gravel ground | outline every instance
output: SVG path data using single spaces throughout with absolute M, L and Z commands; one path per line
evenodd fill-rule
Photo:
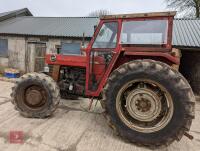
M 112 131 L 107 125 L 101 113 L 102 111 L 98 103 L 97 106 L 93 106 L 92 112 L 87 112 L 88 100 L 86 99 L 82 99 L 74 101 L 70 100 L 62 100 L 62 101 L 58 109 L 55 113 L 53 117 L 46 119 L 30 119 L 21 117 L 14 109 L 12 104 L 10 102 L 10 96 L 11 88 L 13 84 L 8 82 L 4 82 L 0 81 L 0 150 L 3 151 L 70 151 L 149 151 L 149 149 L 138 147 L 132 144 L 127 143 L 122 140 L 118 137 L 114 135 Z M 192 141 L 185 137 L 184 136 L 180 142 L 175 142 L 170 146 L 168 148 L 158 149 L 158 151 L 200 151 L 200 103 L 197 103 L 196 108 L 196 117 L 193 123 L 190 134 L 191 134 L 195 137 Z M 13 131 L 19 131 L 23 132 L 23 143 L 17 144 L 10 143 L 13 141 L 13 137 L 10 138 L 10 134 L 16 136 Z M 21 132 L 18 136 L 20 137 Z

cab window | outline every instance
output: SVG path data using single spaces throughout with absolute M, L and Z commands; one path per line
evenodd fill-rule
M 108 23 L 104 23 L 96 38 L 92 48 L 115 48 L 117 43 L 117 37 L 118 23 L 116 22 L 106 22 Z
M 123 22 L 122 27 L 121 40 L 121 44 L 126 44 L 143 45 L 162 45 L 167 43 L 167 38 L 168 24 L 168 20 L 145 20 L 143 21 L 127 21 Z

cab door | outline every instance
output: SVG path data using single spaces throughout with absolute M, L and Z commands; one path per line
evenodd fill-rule
M 119 39 L 118 35 L 119 37 L 119 25 L 118 21 L 110 21 L 108 22 L 103 22 L 99 31 L 92 43 L 91 47 L 91 51 L 89 53 L 88 75 L 87 90 L 93 94 L 93 96 L 95 92 L 99 91 L 100 85 L 105 76 L 105 75 L 107 71 L 110 67 L 112 63 L 115 59 L 117 54 L 117 44 Z

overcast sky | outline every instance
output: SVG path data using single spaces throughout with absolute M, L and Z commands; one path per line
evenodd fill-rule
M 32 12 L 34 16 L 86 16 L 91 12 L 95 10 L 104 9 L 108 10 L 113 13 L 117 14 L 118 13 L 127 13 L 146 12 L 165 11 L 166 9 L 166 5 L 163 0 L 0 0 L 0 12 L 4 12 L 8 11 L 22 8 L 26 7 Z

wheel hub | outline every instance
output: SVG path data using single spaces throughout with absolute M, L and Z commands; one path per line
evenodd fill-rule
M 130 92 L 126 100 L 126 107 L 129 114 L 134 118 L 140 121 L 151 121 L 155 119 L 160 114 L 161 108 L 161 104 L 160 100 L 156 94 L 152 91 L 144 88 L 145 89 L 137 89 Z
M 172 98 L 170 94 L 165 87 L 164 87 L 160 84 L 154 81 L 147 79 L 138 79 L 136 80 L 130 81 L 123 86 L 122 87 L 119 91 L 116 100 L 116 106 L 117 112 L 121 120 L 130 128 L 139 132 L 146 133 L 150 133 L 158 131 L 165 127 L 169 122 L 171 119 L 173 115 L 173 111 L 174 111 Z
M 25 101 L 26 105 L 32 108 L 33 107 L 39 107 L 45 104 L 45 95 L 41 89 L 41 88 L 34 86 L 32 87 L 31 87 L 26 90 L 25 97 Z

